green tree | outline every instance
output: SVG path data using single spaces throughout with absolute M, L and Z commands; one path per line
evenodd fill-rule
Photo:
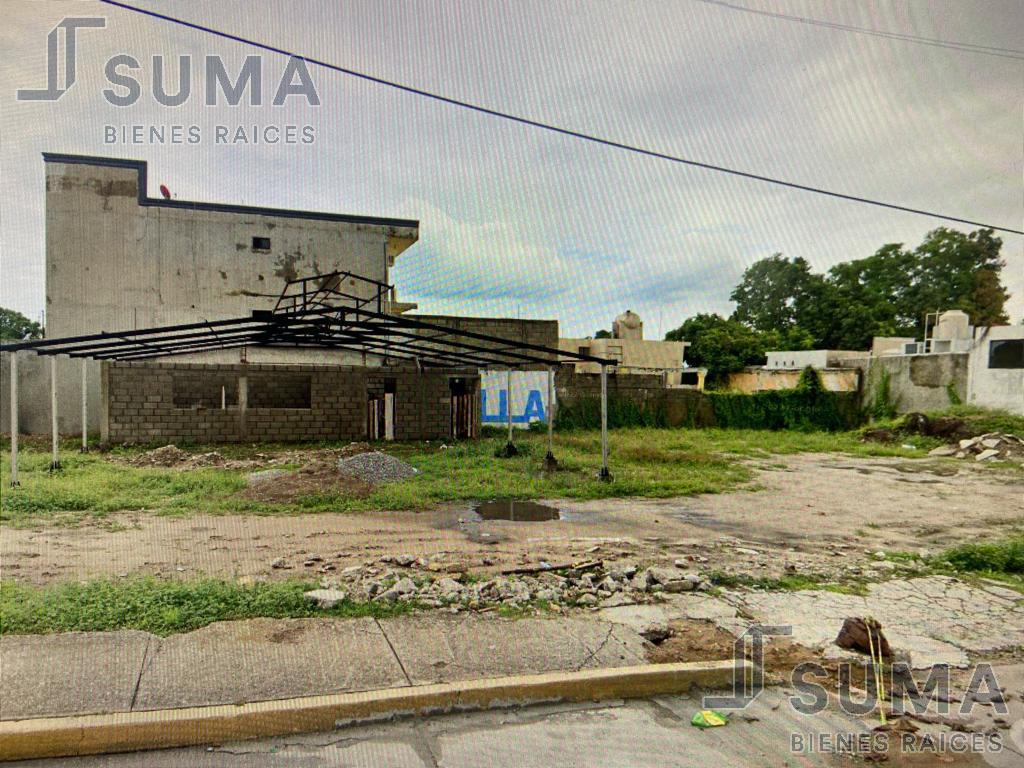
M 913 320 L 918 332 L 922 331 L 924 314 L 938 310 L 959 309 L 968 313 L 972 324 L 981 326 L 1005 324 L 1009 321 L 1004 307 L 1009 296 L 1000 279 L 1000 273 L 1005 264 L 1000 255 L 1002 240 L 994 236 L 992 229 L 980 229 L 967 234 L 943 226 L 928 233 L 921 245 L 914 251 L 917 261 L 909 296 L 909 309 L 915 313 Z
M 42 329 L 40 325 L 14 310 L 0 307 L 0 339 L 9 340 L 21 340 L 36 339 L 42 337 Z
M 595 333 L 594 338 L 597 339 L 604 339 L 611 338 L 612 336 L 611 332 L 605 329 L 600 329 Z
M 799 257 L 791 260 L 777 253 L 755 263 L 746 270 L 730 297 L 737 305 L 731 318 L 760 331 L 783 330 L 791 328 L 799 323 L 799 310 L 814 279 L 807 261 Z
M 822 348 L 853 349 L 869 349 L 874 336 L 914 336 L 914 312 L 909 296 L 913 288 L 911 280 L 917 260 L 914 254 L 903 249 L 900 244 L 890 244 L 880 248 L 873 256 L 839 264 L 829 271 L 826 281 L 827 285 L 819 311 L 820 322 L 815 332 L 815 343 Z
M 1004 264 L 1000 257 L 1001 240 L 993 236 L 992 230 L 980 229 L 968 234 L 940 227 L 927 234 L 922 243 L 911 251 L 900 244 L 887 244 L 868 257 L 836 264 L 826 275 L 813 274 L 803 259 L 789 260 L 778 254 L 753 264 L 731 295 L 738 305 L 732 318 L 762 331 L 800 329 L 809 333 L 815 348 L 868 349 L 874 336 L 922 336 L 925 313 L 959 308 L 967 313 L 974 325 L 998 325 L 1009 321 L 1004 307 L 1009 296 L 999 277 Z
M 811 348 L 812 338 L 801 329 L 793 328 L 783 331 L 758 331 L 732 318 L 727 319 L 715 314 L 699 314 L 688 319 L 678 328 L 666 334 L 666 341 L 689 341 L 690 345 L 686 352 L 687 363 L 694 366 L 708 368 L 709 385 L 723 385 L 727 380 L 728 374 L 741 370 L 747 366 L 765 364 L 767 351 Z

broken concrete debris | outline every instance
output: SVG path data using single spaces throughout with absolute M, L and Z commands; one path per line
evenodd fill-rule
M 304 593 L 304 597 L 308 600 L 315 603 L 318 608 L 328 610 L 334 607 L 346 599 L 346 593 L 342 591 L 334 589 L 316 589 Z
M 440 577 L 416 571 L 371 567 L 352 567 L 322 580 L 321 589 L 305 593 L 307 598 L 328 609 L 329 595 L 348 595 L 351 599 L 384 602 L 412 602 L 425 607 L 448 607 L 453 610 L 488 610 L 498 605 L 524 606 L 534 603 L 545 603 L 560 611 L 562 606 L 603 607 L 648 601 L 658 594 L 709 590 L 712 586 L 701 574 L 670 567 L 651 567 L 640 570 L 636 565 L 619 563 L 607 568 L 601 562 L 587 563 L 588 571 L 578 568 L 523 574 L 502 574 L 486 580 L 470 579 L 463 573 Z M 428 568 L 429 564 L 410 555 L 381 557 L 378 562 L 403 569 Z M 272 562 L 274 568 L 290 567 L 282 557 Z M 319 561 L 307 556 L 307 564 Z
M 1024 464 L 1024 439 L 1015 435 L 1006 433 L 989 433 L 975 437 L 960 439 L 957 443 L 938 447 L 929 452 L 930 456 L 947 457 L 954 457 L 959 459 L 972 458 L 978 462 L 991 461 L 1017 461 Z

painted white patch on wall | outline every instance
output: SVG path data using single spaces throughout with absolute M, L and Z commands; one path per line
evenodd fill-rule
M 513 427 L 527 428 L 531 422 L 537 421 L 546 423 L 549 411 L 548 396 L 548 373 L 544 371 L 513 371 L 511 377 L 512 386 L 511 407 Z M 481 421 L 483 425 L 499 426 L 507 424 L 509 398 L 507 390 L 506 371 L 481 371 Z

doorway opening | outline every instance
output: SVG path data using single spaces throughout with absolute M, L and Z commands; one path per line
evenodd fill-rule
M 397 381 L 393 378 L 386 378 L 384 381 L 383 390 L 372 390 L 368 392 L 367 431 L 367 436 L 370 441 L 384 440 L 392 442 L 395 438 L 395 398 L 397 387 Z
M 467 378 L 459 377 L 449 379 L 451 402 L 451 436 L 455 439 L 467 439 L 472 438 L 473 412 L 475 405 L 474 388 Z

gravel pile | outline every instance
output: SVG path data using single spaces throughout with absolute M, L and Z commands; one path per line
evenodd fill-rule
M 373 451 L 341 459 L 338 463 L 338 467 L 341 472 L 369 483 L 376 483 L 402 480 L 415 476 L 420 471 L 410 465 L 396 458 L 378 451 Z

